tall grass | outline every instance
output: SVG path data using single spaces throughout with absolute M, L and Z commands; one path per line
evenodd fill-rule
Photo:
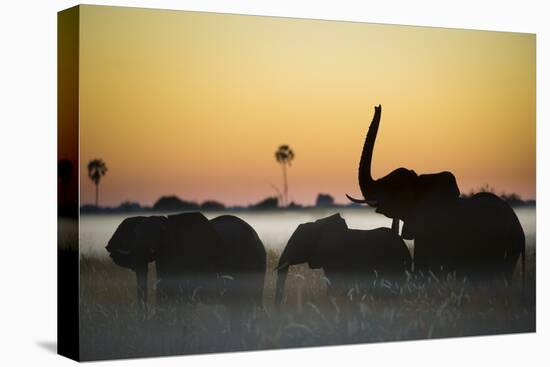
M 279 311 L 273 305 L 276 277 L 275 268 L 279 254 L 273 251 L 268 252 L 268 270 L 266 275 L 263 306 L 247 312 L 243 317 L 236 317 L 235 309 L 221 305 L 185 304 L 162 310 L 156 306 L 154 297 L 150 297 L 147 316 L 143 318 L 136 303 L 136 285 L 134 273 L 113 264 L 110 259 L 87 256 L 81 257 L 80 301 L 81 355 L 84 360 L 265 349 L 372 342 L 506 333 L 531 332 L 535 330 L 535 250 L 527 254 L 528 265 L 525 286 L 518 275 L 510 284 L 501 279 L 475 283 L 450 275 L 440 278 L 434 274 L 410 274 L 405 281 L 398 284 L 375 278 L 369 280 L 366 288 L 353 287 L 344 292 L 327 294 L 327 280 L 321 270 L 312 270 L 304 266 L 291 267 L 288 277 L 284 303 Z M 149 295 L 155 294 L 156 276 L 154 266 L 149 266 Z

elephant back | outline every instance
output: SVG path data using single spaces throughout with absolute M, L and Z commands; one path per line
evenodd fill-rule
M 462 243 L 455 245 L 461 248 L 465 265 L 469 265 L 483 269 L 488 272 L 503 272 L 510 276 L 525 245 L 525 237 L 523 229 L 514 211 L 510 205 L 496 195 L 489 193 L 478 193 L 471 197 L 462 200 L 457 217 L 460 228 L 470 229 L 456 234 L 455 238 L 460 238 Z M 501 269 L 493 269 L 497 266 Z
M 223 246 L 223 250 L 221 251 L 223 267 L 223 275 L 229 275 L 232 279 L 224 284 L 224 297 L 226 301 L 239 303 L 240 302 L 250 303 L 258 306 L 262 305 L 264 281 L 266 268 L 266 253 L 262 242 L 254 229 L 247 223 L 243 220 L 237 217 L 229 215 L 224 215 L 211 220 L 212 226 L 221 238 Z
M 165 236 L 163 245 L 159 247 L 157 265 L 161 273 L 165 271 L 170 275 L 192 273 L 205 270 L 216 265 L 218 255 L 221 248 L 221 239 L 213 229 L 208 220 L 205 216 L 197 212 L 192 212 L 168 216 Z
M 222 254 L 223 259 L 228 271 L 247 272 L 265 272 L 266 266 L 266 252 L 263 244 L 255 230 L 245 221 L 235 216 L 229 215 L 222 215 L 211 220 L 211 224 L 220 237 L 223 244 Z
M 403 239 L 394 233 L 388 228 L 377 228 L 375 229 L 366 231 L 362 230 L 350 230 L 350 244 L 354 247 L 350 249 L 350 253 L 355 254 L 362 262 L 362 266 L 366 269 L 375 271 L 379 274 L 388 277 L 392 277 L 404 275 L 406 271 L 411 271 L 412 263 L 411 253 Z
M 512 207 L 496 195 L 489 193 L 478 193 L 470 197 L 459 199 L 455 205 L 442 208 L 426 216 L 425 226 L 427 230 L 415 238 L 415 245 L 414 255 L 415 269 L 439 271 L 455 271 L 460 274 L 472 277 L 488 275 L 500 275 L 511 276 L 521 253 L 524 249 L 525 243 L 525 236 L 521 225 Z

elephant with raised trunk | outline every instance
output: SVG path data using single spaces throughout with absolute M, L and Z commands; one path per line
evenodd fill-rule
M 356 203 L 363 203 L 376 208 L 376 212 L 393 219 L 392 228 L 397 234 L 399 227 L 399 220 L 403 221 L 402 235 L 404 239 L 414 239 L 414 269 L 453 272 L 471 276 L 503 276 L 511 278 L 520 254 L 525 273 L 525 236 L 521 225 L 511 206 L 493 193 L 479 193 L 467 198 L 462 198 L 454 176 L 451 172 L 418 175 L 414 170 L 399 168 L 379 179 L 374 179 L 371 174 L 372 157 L 381 117 L 381 106 L 377 106 L 365 140 L 360 160 L 358 173 L 359 185 L 363 199 L 347 198 Z
M 179 302 L 192 302 L 246 304 L 250 306 L 261 306 L 266 265 L 266 253 L 263 245 L 254 229 L 238 217 L 225 215 L 209 220 L 199 212 L 193 212 L 167 216 L 136 217 L 126 218 L 118 227 L 106 247 L 113 261 L 118 265 L 136 271 L 138 303 L 143 309 L 147 303 L 147 271 L 149 262 L 156 262 L 157 281 L 156 294 L 158 304 L 170 305 Z
M 379 228 L 371 230 L 361 230 L 349 229 L 345 221 L 338 213 L 329 217 L 308 223 L 300 224 L 290 238 L 279 260 L 277 268 L 278 276 L 275 301 L 277 306 L 281 305 L 289 266 L 307 263 L 311 269 L 323 269 L 326 277 L 330 282 L 329 291 L 347 291 L 352 284 L 378 277 L 390 280 L 399 280 L 405 277 L 406 271 L 411 271 L 411 257 L 405 242 L 388 228 Z

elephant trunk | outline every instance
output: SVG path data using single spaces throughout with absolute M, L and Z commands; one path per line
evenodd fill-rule
M 288 264 L 285 264 L 283 267 L 278 269 L 277 282 L 275 301 L 276 307 L 278 308 L 281 306 L 283 295 L 285 285 L 288 272 L 289 268 Z
M 276 267 L 277 273 L 277 282 L 275 300 L 275 304 L 278 309 L 281 306 L 283 295 L 284 290 L 289 268 L 289 264 L 287 260 L 287 251 L 286 247 L 280 258 L 277 268 Z
M 357 199 L 353 198 L 348 195 L 346 196 L 352 201 L 358 203 L 367 203 L 367 199 L 368 193 L 374 181 L 372 177 L 371 167 L 373 152 L 379 126 L 381 115 L 381 105 L 375 107 L 375 112 L 367 134 L 364 143 L 359 165 L 358 174 L 359 186 L 364 199 Z

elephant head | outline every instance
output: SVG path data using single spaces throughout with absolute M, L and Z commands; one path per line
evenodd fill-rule
M 112 259 L 117 265 L 133 270 L 136 274 L 138 303 L 141 307 L 145 307 L 147 300 L 147 273 L 148 263 L 155 260 L 164 237 L 166 226 L 166 217 L 159 216 L 145 217 L 140 216 L 127 218 L 119 225 L 106 247 Z
M 454 175 L 448 171 L 434 174 L 418 175 L 415 171 L 404 168 L 398 168 L 382 178 L 376 179 L 372 177 L 371 169 L 373 152 L 381 117 L 381 105 L 377 106 L 364 143 L 360 160 L 358 174 L 359 186 L 364 199 L 356 199 L 350 196 L 346 195 L 352 202 L 364 204 L 376 208 L 376 212 L 394 220 L 392 228 L 398 228 L 399 219 L 404 221 L 403 238 L 413 239 L 424 218 L 425 209 L 429 207 L 450 205 L 458 200 L 460 193 Z
M 313 269 L 319 268 L 323 266 L 323 256 L 327 251 L 327 247 L 331 246 L 332 242 L 327 240 L 333 236 L 337 236 L 341 237 L 342 232 L 348 229 L 346 222 L 338 213 L 332 216 L 308 223 L 300 224 L 290 238 L 280 257 L 278 265 L 276 269 L 278 271 L 276 293 L 275 301 L 277 306 L 281 304 L 284 289 L 289 268 L 290 265 L 294 265 L 306 263 Z

